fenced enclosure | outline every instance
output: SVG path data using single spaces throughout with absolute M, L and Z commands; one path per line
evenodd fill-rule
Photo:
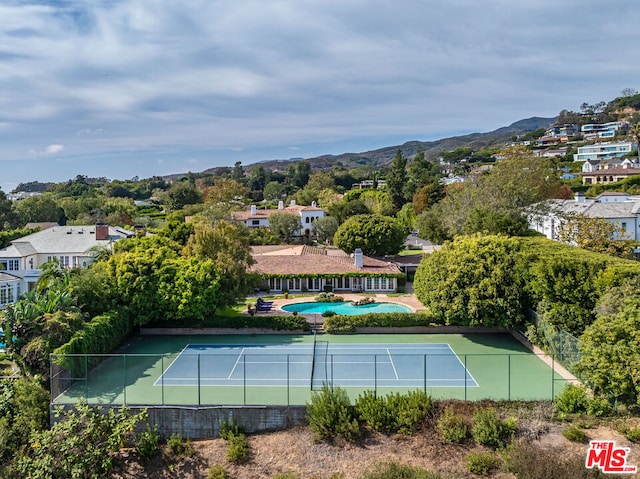
M 444 337 L 457 335 L 413 335 L 391 336 L 366 335 L 331 338 L 327 335 L 322 339 L 304 338 L 299 342 L 273 340 L 269 343 L 248 343 L 217 337 L 216 341 L 195 343 L 192 338 L 179 349 L 166 353 L 127 352 L 109 355 L 68 355 L 52 357 L 51 370 L 52 400 L 54 404 L 70 404 L 82 399 L 91 404 L 169 406 L 255 405 L 303 405 L 309 401 L 313 391 L 325 386 L 343 388 L 354 398 L 367 389 L 382 394 L 420 389 L 436 398 L 470 400 L 490 399 L 501 400 L 552 400 L 563 388 L 568 379 L 556 370 L 555 359 L 544 361 L 542 357 L 527 351 L 513 340 L 508 344 L 502 339 L 496 348 L 491 341 L 470 342 L 479 352 L 460 353 L 462 343 L 469 343 L 468 337 Z M 424 342 L 425 336 L 433 342 Z

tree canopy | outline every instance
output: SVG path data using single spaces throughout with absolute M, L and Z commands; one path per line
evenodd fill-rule
M 337 230 L 334 237 L 334 244 L 346 252 L 351 253 L 357 248 L 361 248 L 365 255 L 372 255 L 381 256 L 397 254 L 402 248 L 408 232 L 398 221 L 391 217 L 374 214 L 365 214 L 350 217 Z

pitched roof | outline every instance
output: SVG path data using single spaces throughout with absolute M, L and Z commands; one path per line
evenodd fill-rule
M 308 246 L 298 246 L 296 247 L 287 247 L 257 255 L 255 248 L 253 257 L 254 263 L 250 269 L 252 273 L 263 274 L 301 275 L 320 274 L 328 275 L 335 274 L 360 273 L 365 274 L 384 274 L 388 275 L 401 273 L 397 266 L 385 261 L 378 260 L 364 255 L 362 268 L 356 268 L 354 258 L 340 250 L 329 250 Z M 327 254 L 328 251 L 333 254 Z
M 625 176 L 640 175 L 640 169 L 619 167 L 616 167 L 593 171 L 591 172 L 582 173 L 582 176 Z
M 85 226 L 56 226 L 13 240 L 10 246 L 0 250 L 0 256 L 9 258 L 22 257 L 35 254 L 79 254 L 85 252 L 95 245 L 107 245 L 113 242 L 134 235 L 132 231 L 117 227 L 109 226 L 107 240 L 96 240 L 96 225 L 87 225 Z
M 275 213 L 282 212 L 299 215 L 303 211 L 324 211 L 323 209 L 315 206 L 291 205 L 280 209 L 264 209 L 256 208 L 256 213 L 252 214 L 250 209 L 245 210 L 232 213 L 233 218 L 238 220 L 245 221 L 249 219 L 266 219 L 271 215 Z
M 7 273 L 1 272 L 0 273 L 0 282 L 7 282 L 16 281 L 20 281 L 20 278 L 16 276 Z

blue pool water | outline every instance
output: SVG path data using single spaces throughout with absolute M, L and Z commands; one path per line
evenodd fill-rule
M 288 312 L 297 312 L 301 314 L 321 314 L 327 311 L 332 311 L 340 315 L 355 315 L 371 313 L 389 313 L 393 312 L 410 313 L 411 309 L 403 305 L 392 303 L 375 303 L 359 306 L 355 306 L 350 302 L 302 302 L 283 306 L 282 309 Z

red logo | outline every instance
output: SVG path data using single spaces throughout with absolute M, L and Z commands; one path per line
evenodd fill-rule
M 637 473 L 637 466 L 627 465 L 627 456 L 630 451 L 630 448 L 624 448 L 616 447 L 615 441 L 591 441 L 587 453 L 586 464 L 586 468 L 591 469 L 598 467 L 604 473 Z

